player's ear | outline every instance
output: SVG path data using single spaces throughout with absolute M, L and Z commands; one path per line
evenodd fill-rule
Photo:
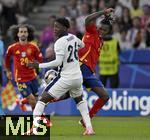
M 63 28 L 64 32 L 65 32 L 69 29 L 64 26 Z
M 19 31 L 17 34 L 17 37 L 19 37 Z

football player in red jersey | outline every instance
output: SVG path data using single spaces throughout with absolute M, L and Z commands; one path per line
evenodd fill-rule
M 25 24 L 21 24 L 23 25 L 15 25 L 10 28 L 11 31 L 15 41 L 16 42 L 9 46 L 6 52 L 5 61 L 6 70 L 8 79 L 11 80 L 12 80 L 11 64 L 10 61 L 12 56 L 13 58 L 14 78 L 17 85 L 18 89 L 24 98 L 23 99 L 21 102 L 22 104 L 22 110 L 26 111 L 23 105 L 24 103 L 28 103 L 31 105 L 32 109 L 34 109 L 36 104 L 36 98 L 38 91 L 39 84 L 38 83 L 36 70 L 33 68 L 31 68 L 27 67 L 27 63 L 35 61 L 42 62 L 43 58 L 38 46 L 37 46 L 30 42 L 33 41 L 34 37 L 34 30 L 32 26 Z
M 43 57 L 38 47 L 32 43 L 30 43 L 34 38 L 34 31 L 32 27 L 28 25 L 15 25 L 10 28 L 10 29 L 12 32 L 13 37 L 16 42 L 9 46 L 6 52 L 5 61 L 6 70 L 8 79 L 10 80 L 12 79 L 11 64 L 11 57 L 13 57 L 13 58 L 14 78 L 18 88 L 23 97 L 27 98 L 28 100 L 24 101 L 26 102 L 28 101 L 32 108 L 32 110 L 35 106 L 36 102 L 36 100 L 34 95 L 36 95 L 38 90 L 38 82 L 36 78 L 37 76 L 36 70 L 34 69 L 30 69 L 26 66 L 28 62 L 33 61 L 37 61 L 42 62 Z
M 79 58 L 81 65 L 80 65 L 83 77 L 83 85 L 87 88 L 91 88 L 91 90 L 97 94 L 99 98 L 96 100 L 93 106 L 90 110 L 89 113 L 91 118 L 93 118 L 96 114 L 104 105 L 109 100 L 109 96 L 104 87 L 101 81 L 97 78 L 95 74 L 95 70 L 100 54 L 101 49 L 103 44 L 103 41 L 102 36 L 110 33 L 110 32 L 112 28 L 112 22 L 111 24 L 112 19 L 110 15 L 111 12 L 114 12 L 114 9 L 110 8 L 108 8 L 108 9 L 90 14 L 85 20 L 85 29 L 86 29 L 85 33 L 83 37 L 83 41 L 85 45 L 85 47 L 80 49 L 79 52 Z M 103 15 L 104 15 L 104 19 L 100 22 L 100 25 L 96 26 L 96 19 L 102 16 Z M 84 123 L 82 119 L 81 118 L 80 122 L 84 127 Z

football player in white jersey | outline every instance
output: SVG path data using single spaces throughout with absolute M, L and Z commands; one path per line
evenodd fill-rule
M 89 115 L 88 107 L 87 104 L 86 100 L 83 100 L 82 97 L 83 90 L 82 85 L 83 80 L 81 70 L 80 72 L 80 67 L 78 59 L 78 49 L 84 46 L 84 45 L 81 40 L 76 37 L 75 35 L 71 34 L 68 33 L 67 30 L 70 26 L 69 21 L 65 18 L 58 18 L 54 23 L 54 33 L 57 38 L 57 39 L 54 45 L 55 54 L 56 56 L 55 60 L 45 63 L 41 63 L 33 62 L 28 64 L 29 67 L 38 68 L 54 68 L 59 66 L 59 73 L 57 77 L 56 77 L 47 85 L 37 103 L 33 113 L 33 116 L 41 116 L 44 110 L 46 104 L 53 100 L 57 100 L 62 96 L 68 92 L 69 92 L 71 96 L 75 101 L 77 105 L 77 107 L 81 114 L 86 126 L 86 129 L 83 135 L 93 135 L 94 133 Z M 32 133 L 32 129 L 30 132 Z

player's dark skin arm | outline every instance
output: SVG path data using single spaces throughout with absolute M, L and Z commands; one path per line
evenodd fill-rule
M 103 15 L 105 15 L 109 14 L 109 13 L 114 11 L 114 9 L 113 8 L 109 8 L 107 9 L 102 11 L 96 12 L 93 13 L 87 16 L 85 20 L 85 25 L 92 23 L 90 22 L 95 22 L 95 20 Z
M 105 14 L 105 11 L 98 11 L 100 12 L 96 12 L 91 14 L 86 17 L 85 21 L 85 25 L 90 24 L 90 23 L 95 21 L 96 19 Z

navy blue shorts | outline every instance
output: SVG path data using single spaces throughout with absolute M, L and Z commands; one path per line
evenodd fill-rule
M 33 79 L 33 80 L 26 82 L 21 82 L 17 83 L 17 85 L 19 92 L 23 95 L 21 96 L 26 97 L 30 95 L 30 94 L 37 95 L 38 91 L 39 84 L 37 79 Z
M 89 67 L 84 64 L 83 63 L 80 67 L 81 71 L 82 71 L 83 81 L 83 85 L 87 88 L 100 87 L 104 87 L 101 81 L 96 77 L 95 73 L 93 73 Z

